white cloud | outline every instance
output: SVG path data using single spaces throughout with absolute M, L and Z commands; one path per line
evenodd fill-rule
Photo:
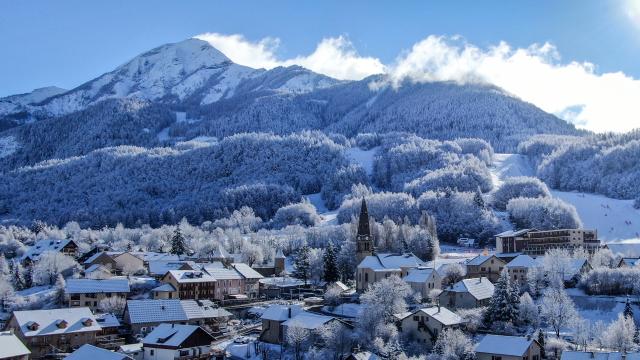
M 348 39 L 342 36 L 335 38 L 325 38 L 317 46 L 313 53 L 306 55 L 301 55 L 291 59 L 277 60 L 276 52 L 280 39 L 266 38 L 256 42 L 252 42 L 240 35 L 226 35 L 215 33 L 207 33 L 196 36 L 196 38 L 207 41 L 236 63 L 256 68 L 264 68 L 269 69 L 279 66 L 299 65 L 318 73 L 324 74 L 341 80 L 359 80 L 372 74 L 383 73 L 385 69 L 384 65 L 378 59 L 370 57 L 363 57 L 358 54 L 353 45 Z
M 620 72 L 598 74 L 593 64 L 576 62 L 562 63 L 557 49 L 550 43 L 532 45 L 527 48 L 514 48 L 504 42 L 485 49 L 467 43 L 459 37 L 429 36 L 401 54 L 393 64 L 386 66 L 377 58 L 360 56 L 350 41 L 344 37 L 323 39 L 311 54 L 297 56 L 291 59 L 278 59 L 276 52 L 279 43 L 279 39 L 267 38 L 254 43 L 239 35 L 202 34 L 197 37 L 211 43 L 236 63 L 253 67 L 272 68 L 278 66 L 300 65 L 316 72 L 340 79 L 357 80 L 373 74 L 386 72 L 395 84 L 407 78 L 417 81 L 489 82 L 520 98 L 576 124 L 576 126 L 598 132 L 611 131 L 621 132 L 640 127 L 640 81 Z

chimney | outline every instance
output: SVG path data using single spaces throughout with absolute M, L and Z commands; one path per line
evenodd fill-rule
M 288 308 L 288 318 L 291 318 L 292 316 L 292 310 L 290 305 Z
M 175 328 L 175 324 L 173 323 L 171 324 L 172 328 Z

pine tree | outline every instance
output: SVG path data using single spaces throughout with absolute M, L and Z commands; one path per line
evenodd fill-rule
M 514 322 L 518 316 L 518 312 L 519 298 L 517 285 L 512 285 L 507 271 L 504 269 L 501 274 L 499 279 L 495 286 L 495 289 L 485 316 L 486 323 L 501 322 Z
M 57 305 L 63 305 L 65 301 L 65 294 L 66 282 L 62 274 L 58 274 L 57 280 L 55 284 L 56 289 L 55 292 L 55 301 Z
M 13 267 L 13 279 L 12 281 L 15 289 L 18 291 L 22 290 L 26 288 L 25 274 L 25 270 L 24 269 L 20 263 L 16 262 Z
M 24 278 L 25 286 L 24 284 L 25 289 L 30 288 L 33 286 L 33 266 L 32 264 L 25 267 Z
M 324 274 L 323 278 L 325 282 L 330 283 L 334 282 L 339 280 L 340 276 L 337 264 L 337 256 L 336 249 L 331 240 L 323 255 L 324 267 Z
M 626 300 L 625 307 L 623 313 L 624 317 L 627 318 L 634 319 L 634 315 L 633 310 L 628 297 Z
M 484 208 L 483 209 L 487 206 L 486 205 L 481 192 L 480 187 L 478 187 L 474 195 L 474 199 L 473 200 L 474 204 L 480 208 Z
M 187 251 L 184 237 L 181 233 L 180 228 L 180 226 L 178 225 L 171 240 L 171 249 L 170 251 L 172 254 L 181 255 L 185 254 Z
M 545 355 L 545 339 L 544 334 L 541 329 L 538 329 L 538 338 L 537 340 L 541 347 L 541 351 L 540 356 L 543 360 L 546 356 Z
M 310 276 L 310 267 L 311 269 L 310 260 L 310 248 L 305 244 L 302 248 L 300 248 L 294 262 L 295 268 L 293 275 L 299 279 L 304 280 L 304 285 L 307 286 L 307 281 Z

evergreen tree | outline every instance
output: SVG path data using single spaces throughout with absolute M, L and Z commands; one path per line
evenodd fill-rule
M 496 322 L 514 322 L 518 316 L 519 299 L 517 286 L 512 285 L 507 271 L 504 269 L 501 273 L 500 277 L 497 283 L 496 282 L 494 293 L 490 301 L 485 317 L 485 321 L 489 324 Z
M 340 280 L 340 276 L 337 263 L 337 254 L 336 249 L 331 240 L 323 255 L 324 267 L 324 274 L 323 278 L 325 282 L 330 283 Z
M 38 234 L 46 228 L 46 224 L 42 221 L 40 220 L 36 220 L 32 222 L 31 230 L 32 232 L 37 235 Z
M 295 268 L 293 276 L 304 281 L 305 287 L 307 284 L 307 280 L 309 279 L 311 266 L 310 261 L 310 248 L 305 244 L 302 248 L 300 248 L 294 262 Z
M 629 318 L 633 320 L 634 318 L 633 310 L 631 304 L 629 300 L 629 298 L 626 299 L 625 307 L 623 313 L 623 314 L 625 318 Z
M 170 252 L 173 254 L 180 255 L 186 254 L 187 250 L 184 237 L 181 233 L 180 226 L 178 225 L 171 240 L 171 248 Z
M 58 305 L 64 305 L 65 299 L 65 292 L 66 282 L 62 274 L 58 274 L 58 276 L 55 285 L 56 288 L 55 293 L 55 303 Z
M 538 329 L 538 338 L 537 340 L 541 347 L 541 351 L 540 356 L 543 360 L 546 357 L 545 352 L 545 339 L 544 334 L 541 329 Z
M 25 289 L 26 287 L 25 275 L 25 271 L 21 264 L 17 261 L 13 266 L 13 279 L 12 281 L 15 289 L 19 291 Z
M 474 197 L 473 201 L 479 208 L 483 208 L 483 210 L 486 206 L 486 205 L 481 192 L 480 187 L 478 187 L 474 195 Z
M 24 284 L 25 289 L 30 288 L 33 286 L 33 265 L 29 265 L 25 267 L 24 277 L 24 281 L 25 285 Z

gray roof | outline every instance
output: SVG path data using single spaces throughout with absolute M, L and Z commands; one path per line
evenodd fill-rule
M 31 354 L 30 350 L 24 345 L 18 337 L 9 331 L 0 332 L 0 358 L 5 359 L 5 358 L 16 357 Z
M 204 269 L 213 279 L 218 280 L 242 280 L 243 278 L 239 272 L 234 269 L 221 268 L 217 267 L 204 267 Z
M 408 316 L 415 315 L 419 313 L 423 313 L 431 317 L 446 326 L 461 324 L 463 323 L 462 318 L 457 314 L 442 306 L 433 306 L 416 310 L 412 313 L 410 312 L 402 316 L 402 320 Z
M 179 348 L 186 340 L 201 327 L 193 325 L 171 324 L 160 324 L 142 340 L 144 347 L 151 346 L 157 346 Z M 214 338 L 210 336 L 209 344 Z M 199 345 L 206 345 L 204 342 Z
M 335 319 L 334 317 L 303 311 L 298 313 L 290 319 L 283 322 L 283 326 L 297 326 L 306 329 L 310 330 L 314 330 L 318 329 L 329 322 Z
M 182 268 L 186 265 L 192 269 L 197 269 L 197 265 L 192 261 L 187 261 L 165 260 L 152 260 L 148 262 L 149 274 L 152 275 L 157 275 L 161 276 L 166 274 L 169 270 L 178 270 Z
M 131 359 L 130 357 L 124 354 L 111 351 L 88 344 L 84 344 L 84 345 L 66 357 L 65 356 L 65 360 L 85 360 L 89 359 L 94 360 L 120 360 Z
M 526 268 L 538 267 L 539 263 L 533 258 L 528 255 L 519 255 L 517 256 L 504 267 L 511 268 L 521 267 Z
M 476 345 L 476 352 L 509 356 L 522 356 L 530 347 L 534 340 L 523 337 L 515 336 L 508 336 L 488 334 Z
M 233 263 L 232 265 L 244 278 L 249 279 L 262 279 L 263 277 L 262 275 L 253 269 L 248 265 L 243 263 Z
M 412 253 L 402 254 L 381 253 L 365 257 L 358 266 L 358 268 L 369 268 L 375 271 L 398 271 L 402 268 L 420 267 L 425 263 Z
M 106 313 L 102 314 L 96 315 L 96 320 L 101 327 L 105 328 L 114 327 L 118 327 L 121 325 L 120 322 L 115 315 L 109 313 Z
M 406 282 L 421 283 L 426 282 L 434 273 L 435 269 L 431 268 L 419 268 L 410 270 L 407 276 L 402 279 Z
M 213 303 L 205 301 L 170 299 L 163 299 L 159 300 L 130 300 L 126 303 L 129 316 L 129 321 L 134 324 L 172 322 L 185 321 L 196 319 L 228 317 L 233 315 L 223 308 L 216 307 Z
M 480 265 L 494 257 L 496 257 L 493 255 L 479 255 L 469 260 L 466 264 L 469 265 Z M 497 256 L 496 259 L 498 259 Z M 500 259 L 499 259 L 499 260 L 503 261 Z
M 483 300 L 489 298 L 493 295 L 494 291 L 494 285 L 486 278 L 483 277 L 479 278 L 474 278 L 464 279 L 456 283 L 450 288 L 444 291 L 463 292 L 469 292 L 472 296 L 478 300 Z
M 28 258 L 32 260 L 36 260 L 45 252 L 50 251 L 59 252 L 66 246 L 73 241 L 70 239 L 64 239 L 60 240 L 52 239 L 38 240 L 33 246 L 29 247 L 23 255 L 21 259 L 25 259 Z
M 151 290 L 154 292 L 173 292 L 177 291 L 173 285 L 166 283 Z
M 301 305 L 289 305 L 273 304 L 268 307 L 262 314 L 261 319 L 279 321 L 284 321 L 290 318 L 289 314 L 289 310 L 291 310 L 291 317 L 292 317 L 303 311 Z
M 167 272 L 169 273 L 176 279 L 178 283 L 189 283 L 210 282 L 214 282 L 217 280 L 207 272 L 198 270 L 171 270 Z
M 126 279 L 107 279 L 103 280 L 95 279 L 68 279 L 66 282 L 65 292 L 69 294 L 94 293 L 130 293 L 129 281 Z
M 76 308 L 64 308 L 44 310 L 36 310 L 14 311 L 13 316 L 15 317 L 21 332 L 27 337 L 60 334 L 64 334 L 84 332 L 96 332 L 102 329 L 90 309 L 86 307 L 80 307 Z M 32 330 L 27 326 L 34 323 L 38 324 L 37 329 Z M 67 325 L 63 327 L 56 325 L 61 321 L 65 321 Z M 91 320 L 87 325 L 83 324 L 86 320 Z

